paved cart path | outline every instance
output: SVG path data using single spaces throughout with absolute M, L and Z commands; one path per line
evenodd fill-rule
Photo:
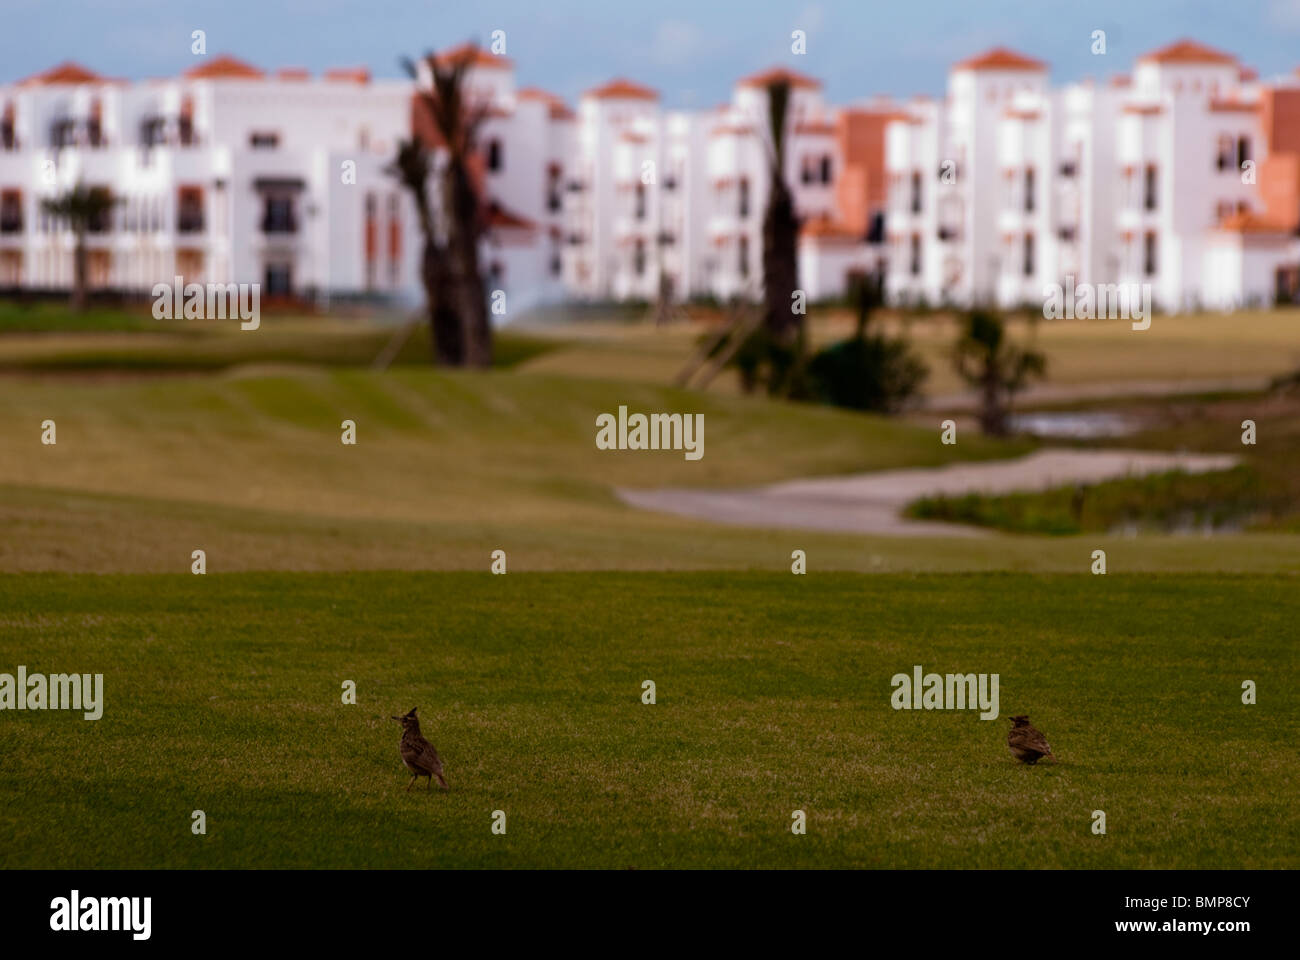
M 834 477 L 802 479 L 747 489 L 617 489 L 618 496 L 626 503 L 639 508 L 733 525 L 903 536 L 991 536 L 989 532 L 973 526 L 904 519 L 900 514 L 907 503 L 924 495 L 1037 491 L 1074 483 L 1090 483 L 1180 469 L 1195 473 L 1227 469 L 1237 463 L 1235 456 L 1113 450 L 1044 449 L 1018 459 L 950 464 L 942 467 L 893 470 Z

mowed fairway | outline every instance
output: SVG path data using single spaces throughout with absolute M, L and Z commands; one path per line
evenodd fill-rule
M 792 549 L 803 549 L 815 571 L 1084 570 L 1094 549 L 1106 549 L 1111 571 L 1300 572 L 1300 537 L 1266 535 L 1219 538 L 1095 536 L 1063 538 L 889 538 L 721 526 L 634 509 L 616 499 L 615 487 L 746 486 L 802 477 L 1013 456 L 1032 448 L 1024 441 L 992 441 L 967 431 L 956 445 L 941 445 L 938 429 L 813 406 L 688 392 L 649 384 L 509 372 L 455 374 L 410 370 L 377 373 L 346 370 L 101 383 L 69 379 L 0 379 L 0 571 L 187 572 L 194 549 L 204 549 L 211 573 L 254 570 L 486 569 L 493 549 L 506 550 L 512 571 L 689 569 L 788 570 Z M 692 463 L 679 451 L 601 451 L 595 447 L 596 415 L 624 405 L 631 410 L 704 413 L 704 457 Z M 58 444 L 41 444 L 41 423 L 56 421 Z M 344 418 L 356 423 L 357 445 L 339 442 Z
M 990 574 L 930 576 L 742 573 L 421 573 L 0 576 L 0 670 L 103 672 L 106 707 L 97 723 L 68 712 L 6 713 L 0 747 L 0 867 L 42 867 L 1230 867 L 1300 867 L 1295 756 L 1299 594 L 1291 576 L 1096 576 Z M 1001 718 L 984 722 L 972 711 L 892 711 L 890 677 L 917 664 L 932 672 L 999 673 Z M 416 706 L 444 758 L 452 792 L 406 792 L 391 715 Z M 1006 750 L 1007 715 L 1028 712 L 1061 757 L 1059 765 L 1020 766 Z M 1244 679 L 1259 682 L 1259 704 L 1240 703 Z M 790 834 L 793 810 L 808 812 L 807 836 Z M 341 704 L 342 681 L 357 682 L 358 705 Z M 191 811 L 206 812 L 208 835 L 191 834 Z M 1092 811 L 1106 811 L 1108 834 L 1091 834 Z M 491 834 L 492 811 L 506 811 L 507 835 Z M 657 704 L 640 702 L 645 679 L 657 683 Z

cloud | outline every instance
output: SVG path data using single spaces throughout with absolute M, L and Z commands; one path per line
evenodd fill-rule
M 1274 25 L 1290 31 L 1300 31 L 1300 0 L 1271 0 L 1269 7 L 1269 19 Z
M 652 60 L 656 63 L 665 66 L 680 66 L 692 60 L 703 47 L 703 33 L 693 24 L 678 20 L 668 20 L 661 23 L 656 30 L 650 51 Z
M 794 26 L 798 29 L 802 29 L 809 34 L 819 31 L 823 27 L 825 16 L 824 7 L 819 3 L 813 3 L 804 7 L 796 18 Z

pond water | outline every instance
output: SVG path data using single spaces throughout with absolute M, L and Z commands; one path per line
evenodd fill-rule
M 1014 432 L 1043 437 L 1082 439 L 1123 436 L 1138 432 L 1142 425 L 1136 418 L 1122 414 L 1110 412 L 1032 412 L 1011 415 L 1010 426 Z

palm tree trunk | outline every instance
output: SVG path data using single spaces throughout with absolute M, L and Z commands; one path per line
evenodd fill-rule
M 78 313 L 85 311 L 87 303 L 87 257 L 88 257 L 85 240 L 85 227 L 77 229 L 74 253 L 74 278 L 71 305 L 72 310 Z
M 798 226 L 791 195 L 782 178 L 773 181 L 772 191 L 764 220 L 763 268 L 765 322 L 769 333 L 775 342 L 787 347 L 792 346 L 797 339 L 801 317 L 792 311 L 792 296 L 797 286 L 797 236 Z
M 422 278 L 425 291 L 432 348 L 435 363 L 448 366 L 461 366 L 464 362 L 464 339 L 459 316 L 453 303 L 449 302 L 449 289 L 448 253 L 431 240 L 427 240 L 424 248 Z
M 480 269 L 478 252 L 480 200 L 464 163 L 458 158 L 452 160 L 447 173 L 448 208 L 451 214 L 450 260 L 453 272 L 453 288 L 461 319 L 464 338 L 464 364 L 469 367 L 486 368 L 491 366 L 493 353 L 492 332 L 485 287 Z

